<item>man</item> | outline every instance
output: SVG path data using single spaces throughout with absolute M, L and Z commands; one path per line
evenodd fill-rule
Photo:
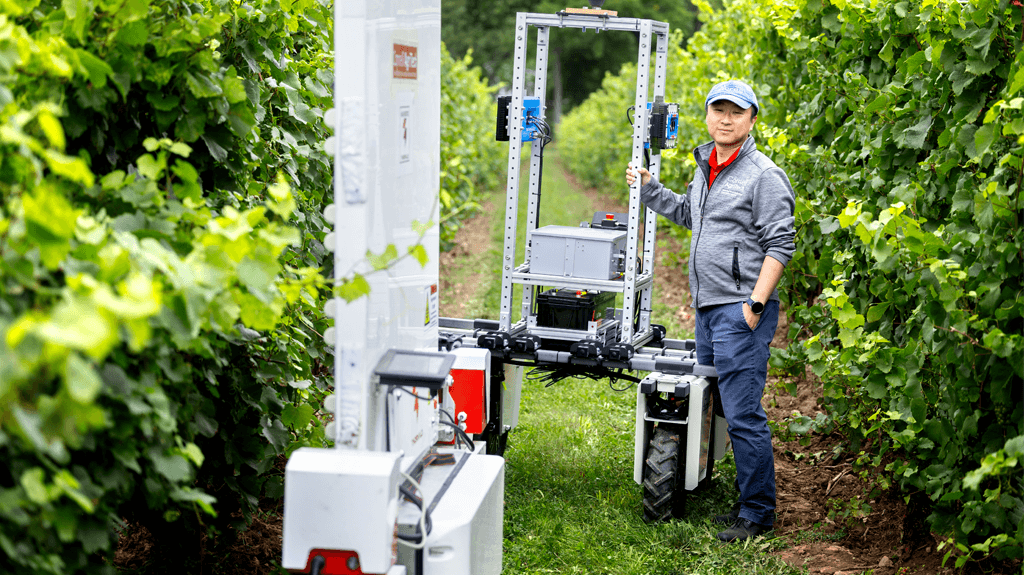
M 777 326 L 779 307 L 777 284 L 794 251 L 794 192 L 784 171 L 757 149 L 750 132 L 757 120 L 758 102 L 751 87 L 737 80 L 714 85 L 705 100 L 706 122 L 712 141 L 694 149 L 698 170 L 683 196 L 666 189 L 644 168 L 627 167 L 627 185 L 641 177 L 641 200 L 651 209 L 692 230 L 689 265 L 692 305 L 696 310 L 696 337 L 698 362 L 716 366 L 719 376 L 716 394 L 720 397 L 734 451 L 740 499 L 729 514 L 717 516 L 714 521 L 729 527 L 717 535 L 725 542 L 744 540 L 770 531 L 775 518 L 776 490 L 771 435 L 761 400 L 766 381 L 769 346 Z

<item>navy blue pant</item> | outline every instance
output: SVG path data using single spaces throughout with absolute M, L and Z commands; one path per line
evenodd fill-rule
M 767 423 L 767 416 L 761 404 L 768 370 L 769 348 L 778 323 L 779 302 L 771 300 L 766 303 L 757 327 L 752 331 L 744 318 L 742 302 L 705 307 L 697 310 L 695 335 L 698 362 L 705 365 L 714 365 L 719 375 L 717 392 L 721 400 L 735 457 L 741 508 L 739 517 L 764 525 L 774 524 L 776 503 L 776 485 L 771 433 Z

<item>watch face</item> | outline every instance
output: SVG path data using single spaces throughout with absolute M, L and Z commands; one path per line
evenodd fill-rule
M 758 302 L 751 299 L 751 309 L 753 313 L 758 314 L 762 313 L 764 306 L 763 302 Z

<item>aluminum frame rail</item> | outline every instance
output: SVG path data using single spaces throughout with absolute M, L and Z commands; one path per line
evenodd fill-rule
M 515 44 L 509 113 L 509 144 L 499 329 L 510 334 L 532 329 L 527 320 L 532 314 L 535 288 L 542 285 L 623 293 L 623 319 L 618 341 L 637 347 L 649 341 L 655 336 L 650 321 L 652 299 L 656 225 L 656 213 L 641 206 L 639 179 L 630 189 L 626 250 L 626 271 L 622 280 L 592 280 L 530 273 L 531 247 L 526 245 L 524 262 L 518 265 L 514 262 L 517 244 L 522 130 L 527 70 L 527 45 L 530 27 L 538 28 L 533 97 L 539 98 L 542 111 L 545 106 L 549 34 L 552 27 L 602 31 L 622 31 L 638 33 L 637 79 L 634 109 L 631 163 L 635 166 L 642 166 L 648 121 L 647 103 L 665 95 L 669 24 L 652 20 L 560 12 L 556 14 L 518 13 L 516 19 Z M 540 213 L 541 147 L 536 142 L 531 147 L 527 232 L 537 229 Z M 523 285 L 520 319 L 513 325 L 513 287 Z M 656 178 L 660 173 L 660 150 L 651 150 L 649 170 Z M 652 86 L 650 64 L 652 48 L 656 56 Z M 644 233 L 642 250 L 638 247 L 642 220 Z M 639 324 L 634 334 L 634 319 L 639 304 Z M 643 255 L 639 266 L 638 255 Z
M 501 360 L 535 361 L 540 365 L 563 364 L 573 364 L 586 366 L 599 365 L 614 369 L 625 369 L 631 371 L 656 371 L 673 374 L 691 374 L 708 377 L 717 377 L 717 371 L 713 366 L 703 365 L 697 361 L 694 340 L 665 339 L 658 343 L 663 347 L 643 346 L 636 348 L 633 357 L 628 360 L 620 361 L 576 357 L 567 351 L 541 349 L 531 353 L 520 353 L 509 349 L 491 350 L 492 357 Z M 498 326 L 495 320 L 477 320 L 450 318 L 440 318 L 440 333 L 442 338 L 447 338 L 457 347 L 478 347 L 478 337 L 495 330 Z M 520 328 L 513 336 L 526 330 Z

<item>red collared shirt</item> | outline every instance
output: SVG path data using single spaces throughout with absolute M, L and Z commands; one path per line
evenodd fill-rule
M 712 149 L 709 160 L 709 167 L 710 169 L 708 186 L 709 190 L 720 171 L 733 162 L 736 158 L 741 148 L 737 148 L 735 152 L 722 164 L 718 164 L 717 159 L 718 158 L 717 149 Z

